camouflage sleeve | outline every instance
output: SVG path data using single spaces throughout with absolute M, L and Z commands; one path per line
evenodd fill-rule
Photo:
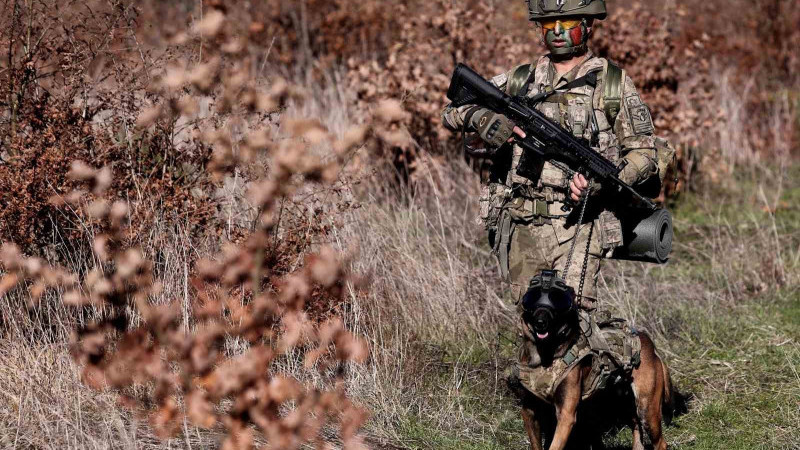
M 622 94 L 622 104 L 614 125 L 614 131 L 619 141 L 621 148 L 621 155 L 626 164 L 619 177 L 629 185 L 640 184 L 657 174 L 657 157 L 654 131 L 654 127 L 649 108 L 641 99 L 631 78 L 626 76 Z
M 464 122 L 467 112 L 475 105 L 466 105 L 456 108 L 448 104 L 442 112 L 442 118 L 444 126 L 449 129 L 455 131 L 459 131 L 464 126 Z M 494 77 L 490 81 L 500 89 L 505 91 L 510 73 L 510 71 Z M 476 119 L 484 115 L 487 110 L 483 108 L 479 108 L 473 115 L 471 127 L 476 128 Z

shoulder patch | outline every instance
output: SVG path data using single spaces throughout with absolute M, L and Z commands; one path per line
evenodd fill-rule
M 503 86 L 507 83 L 508 79 L 508 78 L 507 74 L 503 73 L 492 78 L 491 81 L 495 86 L 499 87 Z
M 632 129 L 636 135 L 642 135 L 654 133 L 654 127 L 650 113 L 647 107 L 640 98 L 638 94 L 633 94 L 625 98 L 625 103 Z

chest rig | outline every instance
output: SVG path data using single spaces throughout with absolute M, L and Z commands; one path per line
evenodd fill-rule
M 625 72 L 616 65 L 603 59 L 591 57 L 580 66 L 573 81 L 553 91 L 550 58 L 542 57 L 536 63 L 519 66 L 510 73 L 505 87 L 508 94 L 533 103 L 544 96 L 544 100 L 533 105 L 549 118 L 573 133 L 576 137 L 587 140 L 605 157 L 614 162 L 620 159 L 620 148 L 613 126 L 620 111 Z M 507 247 L 517 219 L 540 226 L 549 223 L 559 213 L 553 205 L 564 201 L 567 196 L 569 175 L 548 161 L 538 161 L 533 164 L 523 164 L 521 147 L 514 146 L 507 164 L 498 177 L 484 185 L 481 196 L 481 218 L 490 234 L 490 241 L 500 261 L 501 271 L 505 277 L 508 272 Z M 602 211 L 598 229 L 604 250 L 615 248 L 622 242 L 621 223 L 610 211 Z
M 621 108 L 622 88 L 625 77 L 624 71 L 612 62 L 592 57 L 579 66 L 572 81 L 554 90 L 549 57 L 541 57 L 537 63 L 519 66 L 509 76 L 506 92 L 510 95 L 526 100 L 549 118 L 571 132 L 576 137 L 586 140 L 610 161 L 618 162 L 620 148 L 612 127 Z M 548 162 L 541 163 L 538 167 L 522 164 L 522 149 L 515 146 L 505 185 L 520 191 L 524 196 L 545 199 L 550 202 L 562 200 L 568 184 L 567 174 Z

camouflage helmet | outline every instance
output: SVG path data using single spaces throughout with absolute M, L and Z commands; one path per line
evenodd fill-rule
M 602 20 L 607 17 L 606 3 L 605 0 L 526 0 L 529 11 L 529 20 L 534 21 L 539 21 L 545 19 L 554 19 L 577 16 Z

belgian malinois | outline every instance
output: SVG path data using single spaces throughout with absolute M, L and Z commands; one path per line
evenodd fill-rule
M 554 272 L 545 271 L 532 280 L 530 288 L 523 299 L 523 324 L 528 327 L 528 336 L 533 338 L 538 355 L 545 363 L 558 355 L 562 355 L 577 341 L 580 330 L 574 292 Z M 665 450 L 667 446 L 662 430 L 662 410 L 669 412 L 672 406 L 672 388 L 668 369 L 656 353 L 653 342 L 647 334 L 641 332 L 637 334 L 641 344 L 640 364 L 632 370 L 629 380 L 634 405 L 630 405 L 634 411 L 630 425 L 633 430 L 633 450 L 644 450 L 644 433 L 656 450 Z M 578 408 L 583 395 L 584 378 L 588 377 L 592 369 L 591 358 L 585 358 L 572 368 L 556 388 L 553 403 L 555 410 L 555 431 L 546 429 L 552 419 L 552 410 L 529 393 L 518 383 L 510 382 L 510 386 L 522 401 L 522 416 L 531 445 L 531 450 L 543 450 L 542 433 L 548 434 L 549 450 L 564 450 L 577 419 Z M 529 363 L 523 359 L 521 363 Z

